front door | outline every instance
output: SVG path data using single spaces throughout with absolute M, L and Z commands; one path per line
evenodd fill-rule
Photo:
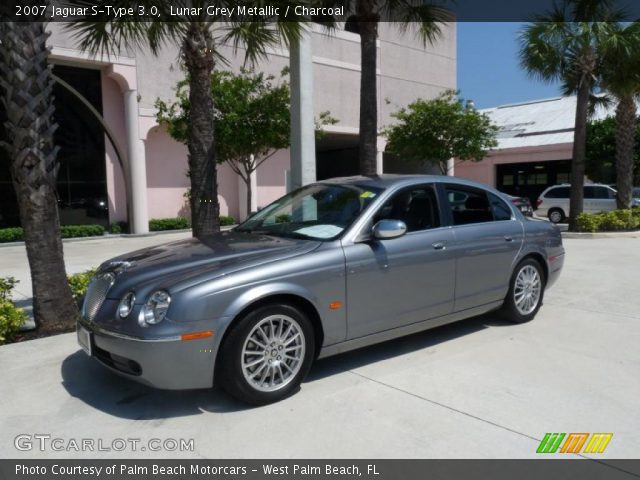
M 383 219 L 395 219 L 404 221 L 409 231 L 402 237 L 385 240 L 372 239 L 367 242 L 344 245 L 347 276 L 347 307 L 348 317 L 347 338 L 351 339 L 394 328 L 447 314 L 452 311 L 454 298 L 455 262 L 450 246 L 454 238 L 450 227 L 442 227 L 435 188 L 431 183 L 404 190 L 396 194 L 376 212 L 373 223 Z

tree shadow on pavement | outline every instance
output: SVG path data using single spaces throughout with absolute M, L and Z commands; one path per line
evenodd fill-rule
M 160 390 L 143 385 L 113 373 L 88 356 L 83 351 L 79 350 L 63 360 L 61 371 L 63 386 L 70 395 L 81 400 L 88 405 L 107 414 L 122 418 L 134 420 L 154 420 L 200 414 L 206 412 L 227 413 L 247 410 L 253 408 L 236 401 L 218 388 L 210 389 L 176 391 Z M 426 348 L 482 330 L 489 327 L 512 325 L 497 319 L 496 314 L 488 314 L 436 328 L 321 360 L 314 364 L 305 382 L 314 382 L 332 375 L 403 355 Z

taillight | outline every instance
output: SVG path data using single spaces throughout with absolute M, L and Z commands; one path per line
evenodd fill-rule
M 518 203 L 520 199 L 518 198 L 512 198 L 511 200 L 513 204 L 517 204 Z
M 543 203 L 543 199 L 542 198 L 538 198 L 536 202 L 536 206 L 538 207 Z

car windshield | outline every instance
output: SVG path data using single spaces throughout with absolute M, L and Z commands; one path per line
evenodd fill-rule
M 292 238 L 301 238 L 317 240 L 331 240 L 336 238 L 344 232 L 384 189 L 354 184 L 343 185 L 327 184 L 313 184 L 299 189 L 283 197 L 256 213 L 236 228 L 236 231 L 247 232 L 253 232 L 276 236 Z

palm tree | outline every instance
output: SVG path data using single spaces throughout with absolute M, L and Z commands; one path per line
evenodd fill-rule
M 66 278 L 56 196 L 56 180 L 59 165 L 56 159 L 58 148 L 54 146 L 53 134 L 57 127 L 53 118 L 54 111 L 52 91 L 53 85 L 52 73 L 47 61 L 49 53 L 46 43 L 48 36 L 42 21 L 20 22 L 0 22 L 0 82 L 1 96 L 6 116 L 4 125 L 6 141 L 2 142 L 9 156 L 12 183 L 17 195 L 20 219 L 23 229 L 28 260 L 31 273 L 34 298 L 34 316 L 38 327 L 43 326 L 50 331 L 61 330 L 75 323 L 79 313 Z
M 526 26 L 519 36 L 521 65 L 531 75 L 547 82 L 560 81 L 564 95 L 577 94 L 571 176 L 571 188 L 569 230 L 576 230 L 576 219 L 583 209 L 583 191 L 585 168 L 586 132 L 590 101 L 609 45 L 608 41 L 617 27 L 617 22 L 622 18 L 620 13 L 613 10 L 614 0 L 564 0 L 562 4 L 556 4 L 548 14 L 538 17 L 536 21 Z
M 616 168 L 617 204 L 618 208 L 629 208 L 632 201 L 636 119 L 636 100 L 640 95 L 640 22 L 634 22 L 627 25 L 620 25 L 610 41 L 611 45 L 603 66 L 601 83 L 604 90 L 608 92 L 617 102 L 615 119 L 616 123 Z
M 441 23 L 453 20 L 450 11 L 421 0 L 351 0 L 347 2 L 339 2 L 352 14 L 348 23 L 360 36 L 361 40 L 360 124 L 359 147 L 359 164 L 360 174 L 371 175 L 376 173 L 376 164 L 378 125 L 377 92 L 377 53 L 376 42 L 378 35 L 378 26 L 381 19 L 394 20 L 394 24 L 403 32 L 411 30 L 417 33 L 425 45 L 434 43 L 441 35 Z
M 112 18 L 90 17 L 69 25 L 79 40 L 81 48 L 95 54 L 112 54 L 126 47 L 149 48 L 154 55 L 167 43 L 173 42 L 180 45 L 181 58 L 188 74 L 189 84 L 190 118 L 187 134 L 189 173 L 191 185 L 190 195 L 193 235 L 198 238 L 219 231 L 219 205 L 217 195 L 217 169 L 214 142 L 214 101 L 210 89 L 211 76 L 217 63 L 227 63 L 219 48 L 222 44 L 229 43 L 237 50 L 241 45 L 245 50 L 245 62 L 253 62 L 266 54 L 266 49 L 283 41 L 287 44 L 299 38 L 303 19 L 298 16 L 297 21 L 267 21 L 271 18 L 254 15 L 249 20 L 240 16 L 229 18 L 221 14 L 207 15 L 207 6 L 213 5 L 205 0 L 179 0 L 172 2 L 156 2 L 152 0 L 137 1 L 137 11 L 154 12 L 147 22 L 132 21 L 129 17 Z M 292 11 L 296 3 L 288 0 L 274 0 L 269 5 L 279 7 L 281 12 Z M 233 0 L 216 1 L 215 7 L 237 7 L 238 2 Z M 130 0 L 117 0 L 110 3 L 114 9 L 131 6 Z M 169 9 L 177 10 L 189 6 L 188 12 L 178 17 L 172 16 Z M 69 3 L 85 4 L 85 0 L 69 0 Z M 255 2 L 256 6 L 264 6 L 262 2 Z

